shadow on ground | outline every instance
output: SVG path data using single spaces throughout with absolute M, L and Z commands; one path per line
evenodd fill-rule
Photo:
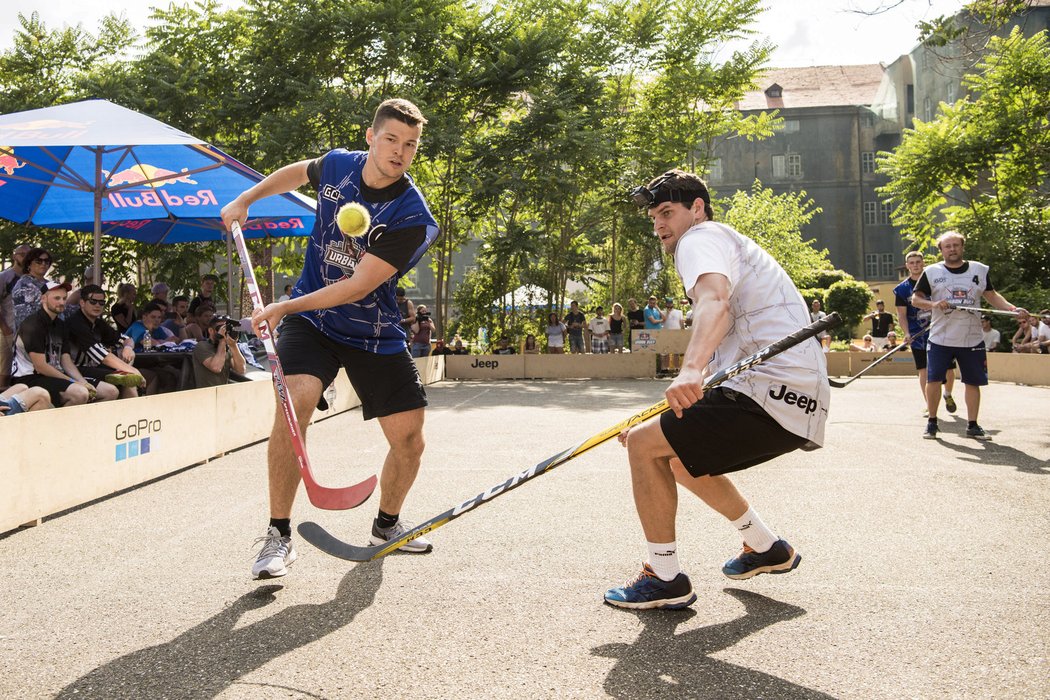
M 206 698 L 218 695 L 241 678 L 288 652 L 313 642 L 349 624 L 355 616 L 372 604 L 382 581 L 382 560 L 356 566 L 341 580 L 335 597 L 327 603 L 289 607 L 250 625 L 233 629 L 245 613 L 273 603 L 282 585 L 266 585 L 245 594 L 220 613 L 166 643 L 133 652 L 103 665 L 62 689 L 56 698 Z M 299 690 L 287 688 L 293 694 L 310 695 Z
M 591 654 L 617 659 L 604 684 L 604 690 L 614 698 L 708 698 L 726 700 L 763 697 L 783 699 L 815 699 L 832 697 L 766 673 L 716 659 L 711 655 L 735 645 L 746 637 L 775 623 L 805 615 L 804 609 L 739 589 L 724 589 L 744 604 L 745 614 L 732 621 L 675 634 L 676 627 L 697 614 L 691 609 L 676 611 L 641 611 L 636 613 L 645 627 L 634 644 L 608 644 L 593 649 Z

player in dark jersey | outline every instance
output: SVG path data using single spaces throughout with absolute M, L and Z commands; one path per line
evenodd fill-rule
M 426 395 L 414 363 L 409 354 L 395 294 L 398 281 L 413 268 L 437 236 L 438 228 L 423 196 L 406 172 L 414 158 L 426 120 L 417 107 L 406 100 L 389 100 L 381 104 L 366 135 L 369 151 L 355 153 L 338 148 L 314 160 L 305 160 L 280 168 L 223 208 L 224 224 L 245 223 L 249 205 L 265 197 L 290 191 L 309 183 L 317 189 L 317 216 L 301 274 L 288 300 L 272 303 L 252 315 L 254 326 L 265 320 L 274 329 L 283 320 L 277 350 L 286 376 L 287 386 L 304 434 L 323 391 L 344 367 L 361 401 L 364 419 L 378 418 L 389 447 L 382 472 L 379 514 L 373 523 L 371 544 L 382 543 L 413 527 L 400 519 L 400 510 L 417 474 L 424 446 L 423 429 Z M 252 572 L 255 579 L 283 576 L 297 555 L 291 541 L 291 511 L 300 477 L 287 426 L 278 411 L 269 443 L 269 480 L 271 521 Z M 355 238 L 345 237 L 336 224 L 337 210 L 350 201 L 366 206 L 372 219 L 369 231 Z M 431 544 L 418 537 L 400 548 L 412 552 L 430 551 Z

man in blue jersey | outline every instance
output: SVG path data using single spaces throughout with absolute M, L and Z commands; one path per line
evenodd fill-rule
M 909 344 L 919 381 L 924 407 L 926 403 L 927 365 L 927 334 L 931 313 L 918 310 L 911 302 L 915 286 L 921 277 L 925 266 L 924 255 L 917 251 L 910 251 L 907 255 L 904 262 L 909 275 L 893 289 L 899 326 L 907 332 L 903 343 Z M 952 396 L 956 364 L 954 359 L 949 365 L 943 387 L 944 402 L 949 413 L 955 413 L 957 405 Z
M 284 320 L 277 348 L 303 435 L 323 391 L 343 367 L 361 401 L 364 419 L 377 418 L 389 445 L 380 481 L 381 498 L 370 541 L 373 546 L 397 537 L 412 526 L 399 519 L 400 509 L 417 475 L 424 446 L 423 429 L 426 394 L 409 353 L 395 294 L 398 281 L 413 268 L 437 236 L 438 228 L 423 196 L 406 172 L 416 154 L 425 120 L 418 107 L 405 99 L 383 101 L 366 133 L 368 152 L 335 149 L 314 160 L 305 160 L 280 168 L 222 209 L 224 224 L 247 221 L 249 205 L 268 196 L 288 192 L 310 183 L 317 191 L 317 216 L 301 274 L 288 300 L 273 303 L 253 313 L 253 326 L 265 321 L 274 329 Z M 291 511 L 300 476 L 287 427 L 278 410 L 269 444 L 270 524 L 252 571 L 253 579 L 284 576 L 297 555 L 291 541 Z M 371 216 L 370 230 L 356 238 L 345 237 L 336 225 L 336 212 L 349 201 L 366 206 Z M 412 552 L 430 552 L 431 543 L 418 537 L 400 548 Z

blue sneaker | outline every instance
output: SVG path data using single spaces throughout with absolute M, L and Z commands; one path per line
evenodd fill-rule
M 657 608 L 672 609 L 683 608 L 693 603 L 697 597 L 694 592 L 689 579 L 685 573 L 680 573 L 671 581 L 662 581 L 654 572 L 648 563 L 644 563 L 640 573 L 635 579 L 625 582 L 622 587 L 613 588 L 606 592 L 604 598 L 606 603 L 617 607 L 633 609 L 653 609 Z
M 767 552 L 758 553 L 745 544 L 741 553 L 735 558 L 728 560 L 722 567 L 723 574 L 732 579 L 740 580 L 749 578 L 762 573 L 781 574 L 786 573 L 796 568 L 802 558 L 784 539 L 779 539 Z

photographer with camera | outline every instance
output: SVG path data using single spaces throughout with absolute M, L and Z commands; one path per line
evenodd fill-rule
M 410 352 L 412 357 L 428 357 L 431 352 L 431 336 L 436 331 L 436 327 L 426 306 L 421 304 L 416 307 L 415 322 L 410 326 L 411 342 Z
M 241 375 L 245 374 L 245 360 L 236 344 L 238 332 L 238 322 L 222 316 L 215 316 L 207 327 L 207 338 L 197 343 L 193 351 L 193 363 L 195 379 L 197 388 L 225 385 L 229 382 L 231 371 Z

